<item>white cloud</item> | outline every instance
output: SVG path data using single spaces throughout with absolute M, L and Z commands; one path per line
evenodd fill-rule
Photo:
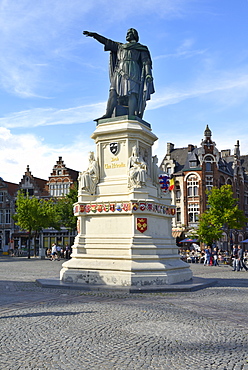
M 248 74 L 233 73 L 231 76 L 220 76 L 213 79 L 205 77 L 204 79 L 199 79 L 195 82 L 193 87 L 189 88 L 188 90 L 179 88 L 168 88 L 161 91 L 157 91 L 155 97 L 149 102 L 148 109 L 157 109 L 164 106 L 175 104 L 187 99 L 201 97 L 208 95 L 213 96 L 215 100 L 226 105 L 230 106 L 232 100 L 233 104 L 240 103 L 240 96 L 248 96 Z M 231 100 L 226 98 L 227 94 L 231 94 L 230 95 Z M 222 98 L 224 93 L 225 99 Z
M 23 127 L 23 128 L 54 125 L 82 123 L 91 121 L 105 113 L 106 103 L 96 103 L 98 104 L 93 104 L 75 107 L 66 109 L 44 108 L 37 108 L 30 110 L 23 111 L 12 113 L 4 117 L 0 118 L 0 126 L 8 128 L 18 128 Z
M 0 2 L 0 85 L 8 92 L 24 98 L 31 97 L 47 97 L 48 93 L 39 93 L 43 90 L 49 91 L 48 87 L 51 83 L 53 69 L 63 60 L 78 60 L 74 49 L 78 42 L 75 36 L 75 30 L 78 37 L 85 23 L 92 19 L 92 28 L 95 24 L 94 20 L 103 19 L 106 24 L 115 23 L 118 16 L 119 21 L 131 18 L 133 20 L 135 14 L 156 14 L 162 17 L 172 15 L 178 17 L 188 10 L 189 4 L 194 3 L 194 0 L 143 0 L 119 2 L 117 7 L 115 0 L 83 0 L 73 0 L 69 2 L 42 0 L 37 1 L 29 0 L 6 0 Z
M 158 91 L 156 93 L 148 103 L 147 110 L 153 110 L 166 106 L 179 103 L 187 99 L 198 98 L 212 99 L 214 102 L 224 106 L 236 105 L 248 97 L 248 74 L 241 74 L 236 73 L 232 74 L 213 79 L 198 79 L 194 84 L 194 86 L 187 89 L 173 87 Z M 105 112 L 106 106 L 106 102 L 91 104 L 64 109 L 48 108 L 37 108 L 30 110 L 15 112 L 0 118 L 0 126 L 8 128 L 30 128 L 40 126 L 61 125 L 69 125 L 77 123 L 83 123 L 91 121 L 100 116 Z
M 61 155 L 65 163 L 70 168 L 80 171 L 84 170 L 87 166 L 88 162 L 88 152 L 96 149 L 90 143 L 90 141 L 86 141 L 79 138 L 78 137 L 76 142 L 59 147 L 57 144 L 56 148 L 50 146 L 43 143 L 43 140 L 31 134 L 19 135 L 13 135 L 10 130 L 4 128 L 0 128 L 0 151 L 1 177 L 6 181 L 18 183 L 22 178 L 28 164 L 33 175 L 34 176 L 40 178 L 47 179 L 52 171 L 53 166 Z

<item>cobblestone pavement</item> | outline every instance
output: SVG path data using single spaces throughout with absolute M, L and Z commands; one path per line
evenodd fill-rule
M 184 293 L 163 293 L 143 294 L 83 292 L 42 288 L 35 285 L 35 279 L 58 277 L 63 261 L 52 262 L 44 260 L 22 258 L 0 257 L 0 308 L 1 330 L 0 370 L 30 369 L 35 370 L 56 369 L 60 370 L 95 369 L 143 369 L 184 370 L 219 369 L 248 370 L 248 272 L 232 272 L 230 266 L 212 267 L 192 264 L 191 268 L 195 276 L 216 278 L 219 282 L 216 286 L 194 292 Z

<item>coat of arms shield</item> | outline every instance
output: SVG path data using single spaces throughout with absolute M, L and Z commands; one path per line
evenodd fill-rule
M 137 230 L 142 233 L 144 233 L 147 229 L 147 218 L 137 218 L 136 223 Z
M 114 155 L 116 155 L 118 153 L 119 149 L 119 143 L 117 142 L 113 142 L 109 144 L 110 152 Z

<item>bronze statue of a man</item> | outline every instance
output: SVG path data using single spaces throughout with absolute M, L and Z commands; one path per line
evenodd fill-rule
M 102 118 L 110 118 L 110 117 L 123 115 L 124 110 L 120 107 L 126 107 L 126 114 L 131 115 L 135 115 L 142 118 L 145 108 L 147 100 L 150 100 L 150 96 L 155 92 L 153 83 L 152 72 L 152 62 L 148 48 L 138 42 L 139 38 L 138 33 L 135 29 L 131 28 L 127 31 L 126 39 L 127 43 L 119 43 L 106 38 L 96 33 L 85 31 L 83 33 L 84 35 L 92 37 L 101 43 L 105 45 L 104 50 L 110 52 L 110 90 L 106 113 Z

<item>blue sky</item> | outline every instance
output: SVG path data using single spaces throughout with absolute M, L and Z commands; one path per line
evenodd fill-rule
M 94 31 L 116 41 L 124 42 L 127 29 L 131 27 L 138 29 L 141 42 L 149 47 L 153 61 L 153 73 L 156 92 L 148 104 L 143 118 L 151 124 L 153 131 L 160 139 L 154 144 L 153 154 L 157 154 L 160 162 L 164 156 L 167 142 L 172 142 L 177 147 L 200 144 L 207 123 L 212 131 L 218 149 L 233 149 L 236 141 L 240 140 L 242 154 L 248 154 L 248 134 L 247 130 L 248 116 L 248 0 L 141 0 L 120 2 L 116 0 L 72 0 L 68 1 L 54 0 L 0 0 L 0 175 L 4 180 L 19 183 L 28 164 L 34 176 L 47 179 L 59 155 L 63 158 L 68 167 L 81 171 L 86 168 L 88 151 L 96 149 L 94 142 L 90 137 L 95 128 L 94 119 L 104 114 L 109 87 L 108 68 L 109 53 L 103 51 L 103 46 L 93 39 L 82 35 L 83 30 Z

